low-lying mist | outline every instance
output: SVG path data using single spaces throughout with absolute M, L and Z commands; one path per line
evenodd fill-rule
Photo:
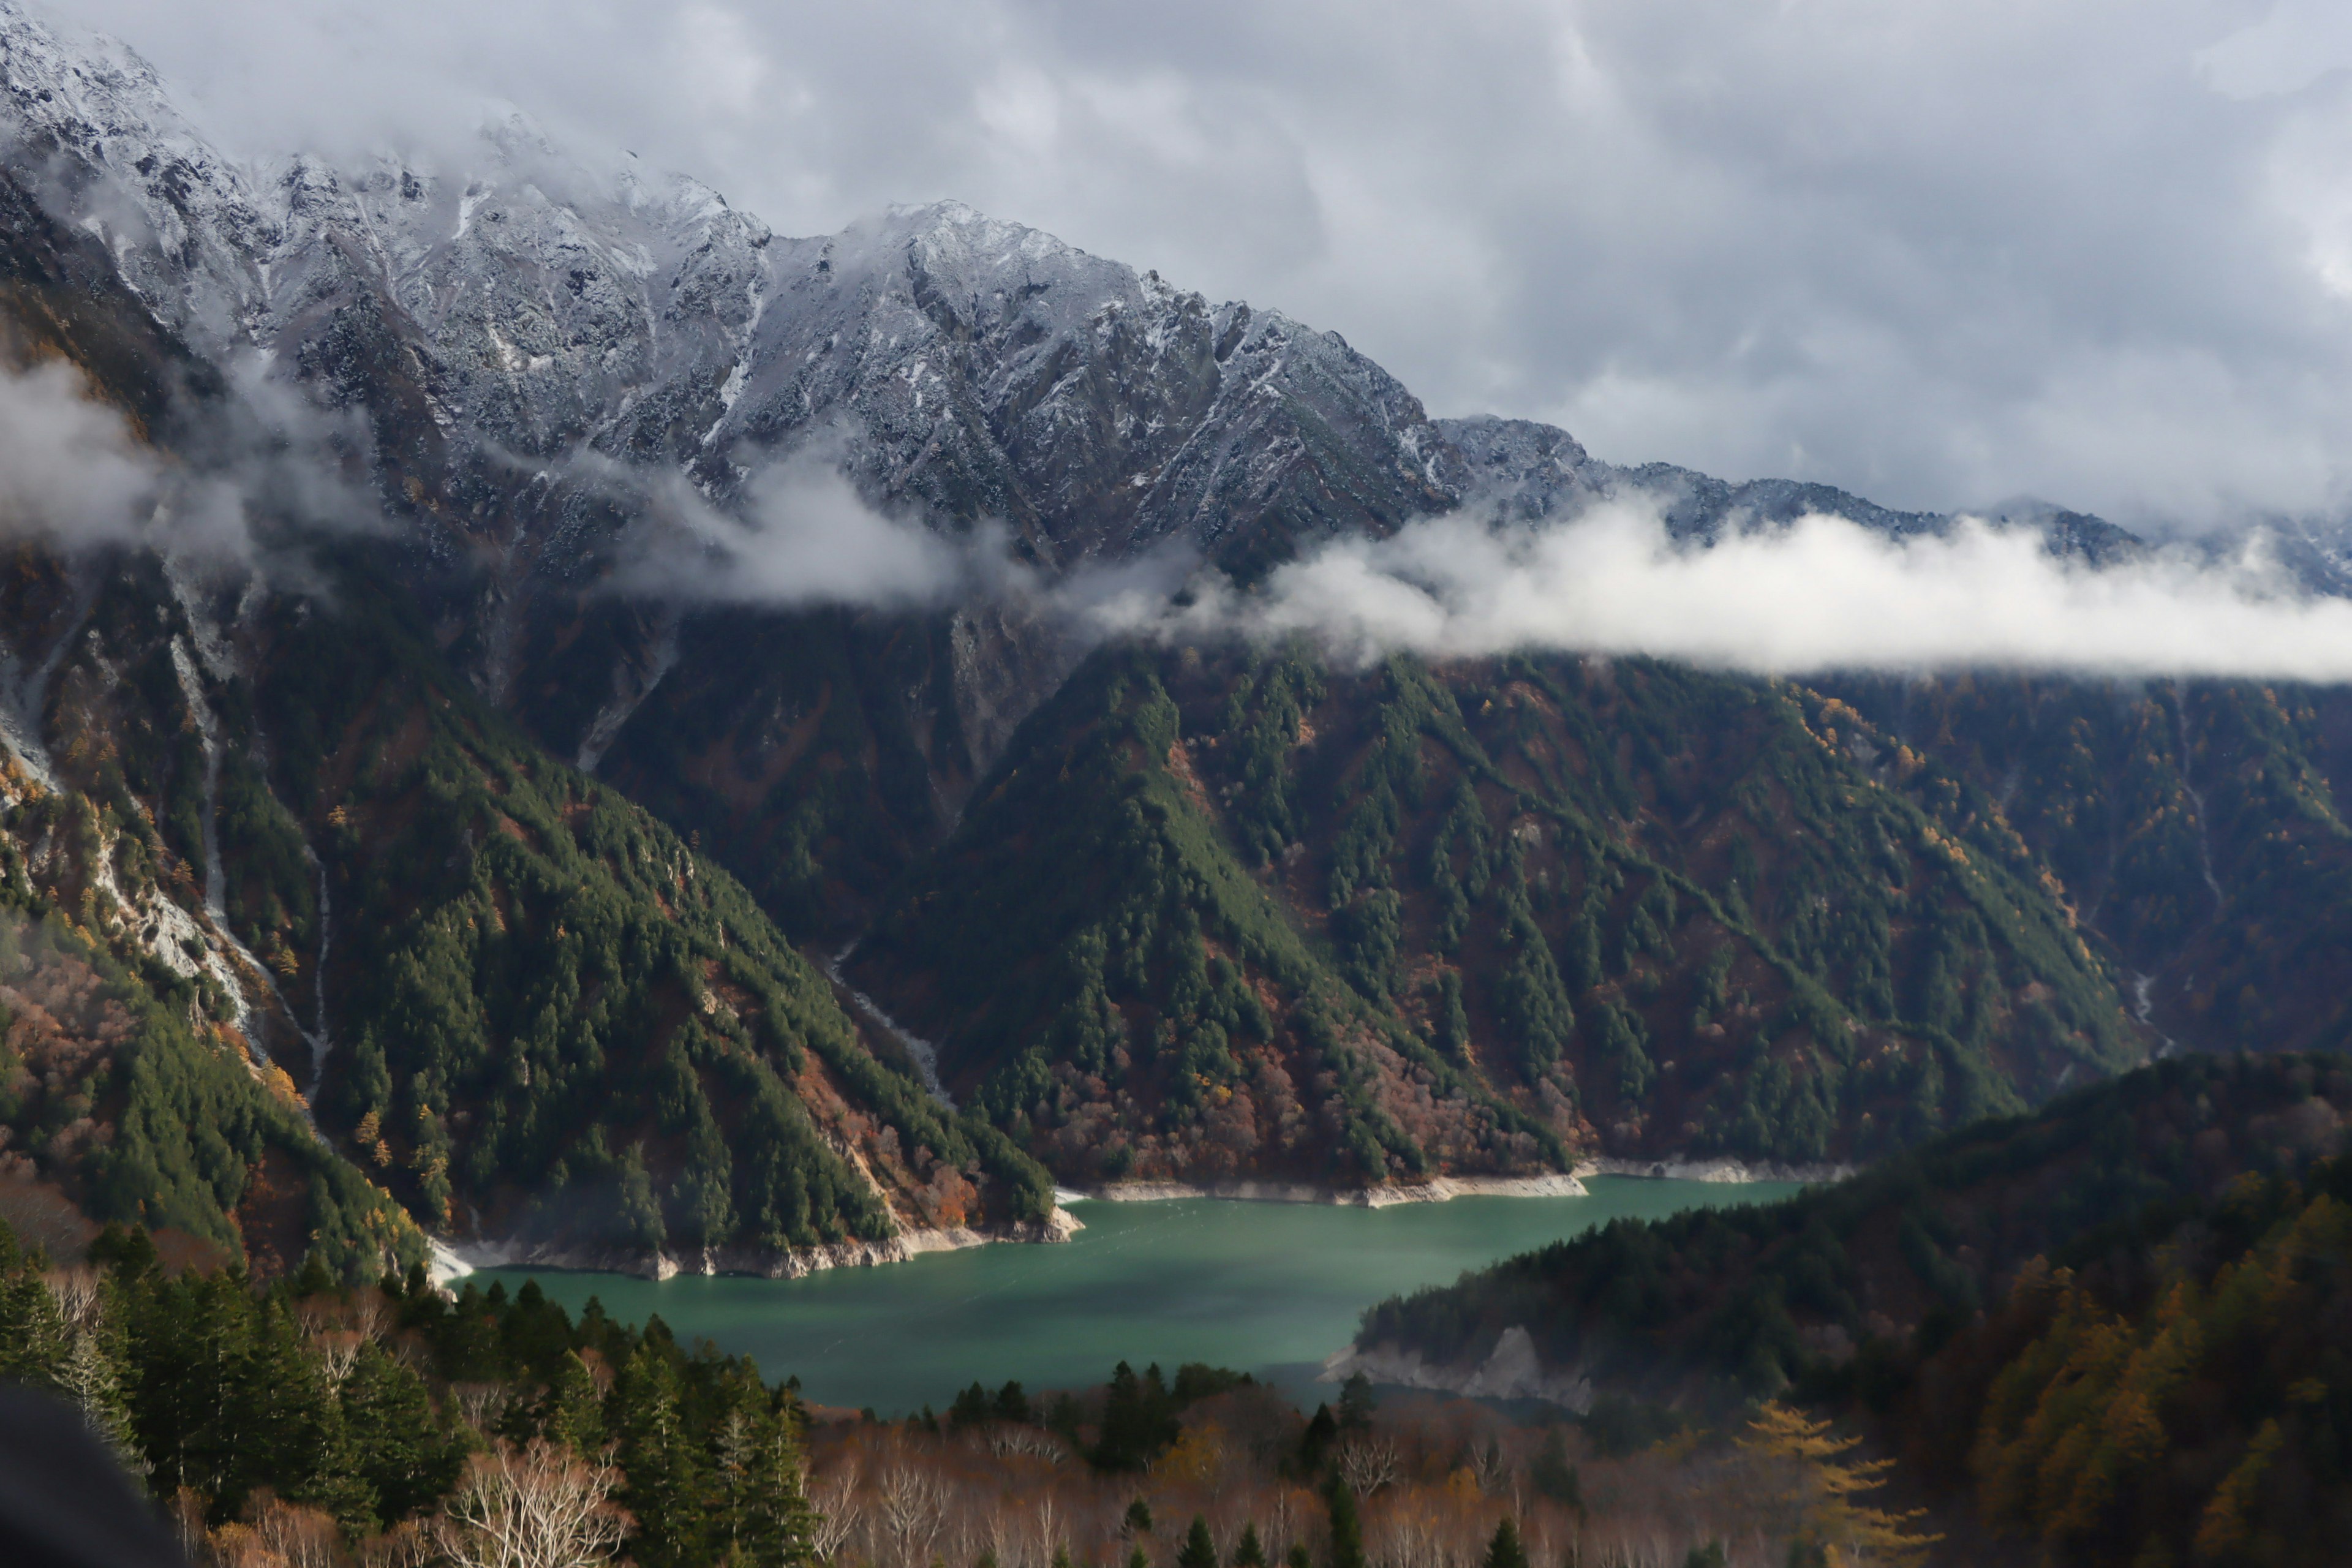
M 228 367 L 237 395 L 214 410 L 209 428 L 180 456 L 157 448 L 126 415 L 97 395 L 80 369 L 60 359 L 0 370 L 0 541 L 32 542 L 68 552 L 142 547 L 205 566 L 261 571 L 285 582 L 308 582 L 308 564 L 276 526 L 280 521 L 336 533 L 381 533 L 388 527 L 375 500 L 342 476 L 334 455 L 363 438 L 349 418 L 320 410 L 292 390 L 269 380 L 261 363 L 248 358 Z
M 2000 667 L 2107 676 L 2194 676 L 2331 681 L 2352 679 L 2352 601 L 2310 594 L 2272 558 L 2259 535 L 2225 558 L 2181 546 L 2101 568 L 2051 553 L 2038 531 L 1962 518 L 1943 536 L 1889 537 L 1833 516 L 1809 515 L 1787 526 L 1734 533 L 1709 546 L 1671 540 L 1654 506 L 1605 502 L 1566 522 L 1538 527 L 1496 525 L 1466 512 L 1415 523 L 1383 540 L 1339 541 L 1275 572 L 1262 586 L 1243 592 L 1218 577 L 1195 578 L 1186 597 L 1155 604 L 1131 595 L 1090 612 L 1103 631 L 1178 641 L 1229 636 L 1312 638 L 1339 658 L 1360 661 L 1396 648 L 1450 658 L 1531 649 L 1646 655 L 1758 673 L 1798 675 L 1839 668 L 1916 671 Z
M 1896 539 L 1828 514 L 1731 531 L 1712 544 L 1672 538 L 1654 500 L 1638 494 L 1599 502 L 1568 520 L 1534 525 L 1499 521 L 1475 508 L 1409 524 L 1386 539 L 1337 539 L 1243 588 L 1177 544 L 1138 559 L 1046 575 L 1016 559 L 1010 531 L 987 521 L 958 535 L 868 503 L 844 469 L 845 442 L 836 433 L 754 471 L 737 507 L 721 508 L 679 479 L 583 455 L 569 470 L 643 517 L 609 582 L 614 592 L 673 603 L 905 610 L 981 603 L 1016 608 L 1082 642 L 1140 639 L 1168 644 L 1307 639 L 1341 662 L 1360 663 L 1394 650 L 1447 658 L 1532 650 L 1652 656 L 1760 674 L 2000 668 L 2102 676 L 2352 680 L 2352 600 L 2314 594 L 2277 562 L 2258 532 L 2226 554 L 2188 545 L 2151 549 L 2102 567 L 2051 552 L 2038 531 L 1960 518 L 1945 533 Z M 384 521 L 320 456 L 332 444 L 315 415 L 277 387 L 247 385 L 253 426 L 208 474 L 161 458 L 63 363 L 0 374 L 0 534 L 64 546 L 151 545 L 182 556 L 265 565 L 250 519 L 255 510 L 342 531 L 378 531 Z
M 1012 560 L 1005 531 L 985 527 L 954 539 L 867 506 L 837 469 L 795 458 L 752 482 L 748 521 L 697 504 L 682 513 L 698 550 L 632 567 L 630 584 L 667 595 L 784 605 L 832 603 L 899 608 L 983 600 L 1013 601 L 1087 640 L 1138 638 L 1170 644 L 1306 639 L 1350 664 L 1404 649 L 1440 658 L 1538 650 L 1652 656 L 1760 674 L 1800 675 L 1837 668 L 1920 672 L 1996 667 L 2100 676 L 2352 680 L 2352 601 L 2313 594 L 2278 563 L 2257 533 L 2226 554 L 2190 546 L 2158 548 L 2103 567 L 2052 553 L 2040 531 L 1962 517 L 1946 533 L 1897 539 L 1828 514 L 1732 532 L 1711 544 L 1673 539 L 1647 497 L 1602 501 L 1568 521 L 1535 525 L 1496 521 L 1475 509 L 1412 523 L 1388 538 L 1332 541 L 1244 589 L 1176 547 L 1116 568 L 1083 568 L 1049 581 Z

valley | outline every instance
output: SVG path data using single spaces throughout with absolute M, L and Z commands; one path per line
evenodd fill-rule
M 0 0 L 0 1373 L 68 1401 L 207 1568 L 470 1564 L 501 1497 L 566 1487 L 596 1539 L 551 1561 L 663 1568 L 1675 1568 L 1923 1559 L 2085 1563 L 2321 1563 L 2352 1521 L 2346 1129 L 2352 1124 L 2352 692 L 2341 657 L 1944 654 L 1895 623 L 1988 580 L 2016 590 L 1955 613 L 1960 627 L 2145 605 L 2349 636 L 2344 540 L 2273 520 L 2169 538 L 2033 500 L 1979 515 L 1890 507 L 1824 484 L 1606 460 L 1551 424 L 1439 415 L 1344 337 L 945 200 L 791 237 L 698 181 L 557 142 L 518 113 L 425 155 L 228 149 L 131 47 Z M 1736 601 L 1790 637 L 1672 638 L 1601 614 L 1616 593 L 1668 627 Z M 1912 651 L 1845 666 L 1802 655 L 1824 602 Z M 1820 563 L 1899 595 L 1821 599 L 1798 576 Z

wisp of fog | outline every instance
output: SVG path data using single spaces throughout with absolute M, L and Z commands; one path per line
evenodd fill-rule
M 1570 521 L 1540 526 L 1497 524 L 1468 512 L 1417 522 L 1386 539 L 1333 542 L 1244 592 L 1218 577 L 1198 578 L 1173 601 L 1125 594 L 1087 612 L 1099 632 L 1170 641 L 1304 637 L 1354 662 L 1396 649 L 1454 658 L 1536 649 L 1651 656 L 1769 675 L 1867 668 L 1915 671 L 1999 667 L 2102 676 L 2192 676 L 2333 681 L 2352 679 L 2352 601 L 2312 595 L 2295 584 L 2255 541 L 2227 560 L 2179 549 L 2099 568 L 2052 554 L 2038 532 L 1961 518 L 1944 534 L 1896 539 L 1833 516 L 1811 515 L 1785 527 L 1736 532 L 1709 545 L 1671 539 L 1655 509 L 1635 500 L 1601 503 Z
M 2352 680 L 2352 600 L 2312 594 L 2270 557 L 2259 534 L 2227 557 L 2185 547 L 2149 550 L 2102 567 L 2052 553 L 2039 531 L 1960 518 L 1943 532 L 1896 538 L 1828 514 L 1731 531 L 1711 543 L 1673 539 L 1648 497 L 1620 497 L 1542 525 L 1501 521 L 1475 509 L 1412 522 L 1387 538 L 1334 540 L 1244 589 L 1173 548 L 1151 558 L 1045 577 L 1013 559 L 1007 531 L 983 523 L 959 537 L 869 504 L 843 468 L 838 441 L 811 444 L 751 478 L 740 508 L 720 509 L 677 479 L 629 474 L 637 505 L 670 526 L 645 534 L 614 577 L 619 591 L 685 603 L 916 609 L 981 601 L 1013 603 L 1086 640 L 1138 638 L 1163 643 L 1306 638 L 1349 663 L 1404 649 L 1440 658 L 1536 650 L 1652 656 L 1761 674 L 2000 668 L 2108 676 Z M 244 498 L 262 486 L 173 472 L 62 363 L 0 375 L 0 533 L 75 546 L 150 544 L 179 553 L 253 560 Z M 336 481 L 294 486 L 273 471 L 268 491 L 301 490 L 300 512 L 349 526 L 354 510 Z
M 0 540 L 32 540 L 66 551 L 150 547 L 184 563 L 262 571 L 289 584 L 310 581 L 308 563 L 267 542 L 257 517 L 289 520 L 317 531 L 382 534 L 388 527 L 379 505 L 338 470 L 333 451 L 357 444 L 352 416 L 321 411 L 268 378 L 261 363 L 247 357 L 227 367 L 240 396 L 213 411 L 215 419 L 195 448 L 201 464 L 151 446 L 122 413 L 94 395 L 82 372 L 64 360 L 43 361 L 20 370 L 0 366 Z
M 1569 520 L 1540 524 L 1498 521 L 1475 509 L 1413 522 L 1388 538 L 1332 541 L 1244 589 L 1175 548 L 1121 566 L 1081 568 L 1048 583 L 1011 558 L 1006 532 L 984 526 L 957 539 L 870 507 L 824 454 L 799 454 L 753 479 L 742 519 L 695 500 L 674 512 L 699 550 L 642 559 L 624 577 L 629 586 L 675 598 L 794 606 L 837 604 L 902 609 L 987 600 L 1011 601 L 1089 641 L 1137 638 L 1169 644 L 1307 639 L 1348 663 L 1404 649 L 1440 658 L 1547 650 L 1657 657 L 1760 674 L 1800 675 L 1832 669 L 1942 670 L 1991 667 L 2100 676 L 2352 680 L 2352 601 L 2310 593 L 2272 557 L 2258 533 L 2228 555 L 2187 546 L 2150 549 L 2101 567 L 2053 553 L 2038 531 L 1960 517 L 1944 532 L 1897 538 L 1828 514 L 1733 531 L 1712 543 L 1672 538 L 1652 500 L 1638 494 L 1597 503 Z

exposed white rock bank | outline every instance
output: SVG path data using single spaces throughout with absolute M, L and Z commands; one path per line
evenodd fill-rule
M 1660 1159 L 1595 1157 L 1580 1161 L 1575 1169 L 1578 1176 L 1610 1175 L 1738 1184 L 1759 1182 L 1780 1182 L 1825 1185 L 1857 1174 L 1859 1166 L 1844 1163 L 1800 1164 L 1771 1162 L 1745 1162 L 1727 1157 L 1695 1158 L 1670 1156 Z
M 478 1268 L 516 1266 L 626 1274 L 662 1281 L 683 1274 L 752 1276 L 772 1279 L 797 1279 L 827 1269 L 902 1262 L 924 1254 L 959 1250 L 1003 1242 L 1055 1244 L 1067 1241 L 1084 1225 L 1066 1210 L 1056 1207 L 1047 1219 L 982 1229 L 971 1227 L 903 1228 L 892 1237 L 877 1240 L 852 1240 L 802 1248 L 718 1247 L 686 1253 L 521 1241 L 432 1239 L 431 1277 L 443 1286 Z
M 1338 1188 L 1312 1184 L 1243 1181 L 1202 1184 L 1159 1181 L 1117 1182 L 1091 1189 L 1057 1189 L 1057 1201 L 1149 1202 L 1201 1199 L 1324 1205 L 1376 1208 L 1444 1201 L 1467 1196 L 1581 1197 L 1588 1192 L 1575 1174 L 1548 1173 L 1530 1176 L 1450 1176 L 1416 1184 L 1389 1184 L 1360 1188 Z

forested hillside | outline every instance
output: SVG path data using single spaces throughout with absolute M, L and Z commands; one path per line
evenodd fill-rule
M 1024 727 L 932 866 L 914 877 L 858 951 L 853 970 L 940 1042 L 948 1072 L 1069 1177 L 1297 1170 L 1343 1149 L 1364 1178 L 1517 1169 L 1563 1152 L 1713 1154 L 1799 1163 L 1869 1158 L 1955 1122 L 2036 1102 L 2070 1077 L 2119 1067 L 2140 1050 L 2111 965 L 2075 926 L 2050 870 L 1990 805 L 1840 703 L 1795 688 L 1631 660 L 1529 658 L 1433 666 L 1403 656 L 1355 673 L 1293 651 L 1098 655 Z M 1475 1131 L 1526 1129 L 1516 1144 Z
M 1549 1366 L 1584 1375 L 1598 1398 L 1634 1396 L 1714 1415 L 1780 1394 L 1864 1421 L 1926 1488 L 1962 1500 L 1991 1531 L 2041 1542 L 2056 1563 L 2332 1562 L 2345 1525 L 2347 1435 L 2352 1435 L 2352 1322 L 2343 1302 L 2352 1168 L 2340 1155 L 2352 1107 L 2352 1063 L 2335 1056 L 2172 1059 L 2063 1098 L 2040 1114 L 1964 1129 L 1843 1183 L 1767 1207 L 1699 1212 L 1660 1222 L 1625 1222 L 1366 1312 L 1359 1348 L 1468 1369 L 1512 1326 L 1526 1329 Z
M 2333 978 L 2352 964 L 2352 835 L 2339 804 L 2352 782 L 2352 695 L 2340 689 L 2204 681 L 2128 688 L 2105 682 L 1978 675 L 1924 682 L 1840 681 L 1833 686 L 1878 724 L 1999 802 L 2009 821 L 2057 873 L 2081 923 L 2104 936 L 2158 1031 L 2201 1048 L 2340 1048 L 2352 1030 L 2352 1000 Z
M 803 1493 L 799 1407 L 790 1389 L 765 1385 L 753 1364 L 679 1347 L 657 1320 L 639 1329 L 589 1313 L 576 1322 L 528 1283 L 515 1299 L 468 1289 L 453 1303 L 428 1284 L 422 1266 L 360 1289 L 341 1288 L 318 1266 L 256 1289 L 241 1269 L 175 1270 L 164 1265 L 145 1231 L 112 1229 L 95 1240 L 89 1265 L 65 1268 L 0 1227 L 0 1377 L 46 1389 L 71 1403 L 144 1485 L 195 1562 L 334 1561 L 363 1542 L 374 1560 L 420 1562 L 502 1538 L 560 1561 L 603 1561 L 625 1536 L 644 1568 L 808 1561 L 813 1518 Z
M 739 1268 L 824 1242 L 888 1237 L 900 1224 L 948 1228 L 1044 1219 L 1051 1203 L 1040 1172 L 991 1128 L 956 1117 L 928 1097 L 907 1064 L 877 1061 L 811 963 L 785 941 L 740 886 L 620 795 L 521 743 L 504 721 L 404 637 L 383 607 L 354 599 L 334 618 L 291 612 L 255 631 L 269 677 L 258 692 L 289 798 L 307 803 L 351 923 L 329 972 L 355 1026 L 326 1079 L 334 1123 L 427 1215 L 452 1226 L 462 1203 L 478 1228 L 633 1252 L 734 1250 Z

